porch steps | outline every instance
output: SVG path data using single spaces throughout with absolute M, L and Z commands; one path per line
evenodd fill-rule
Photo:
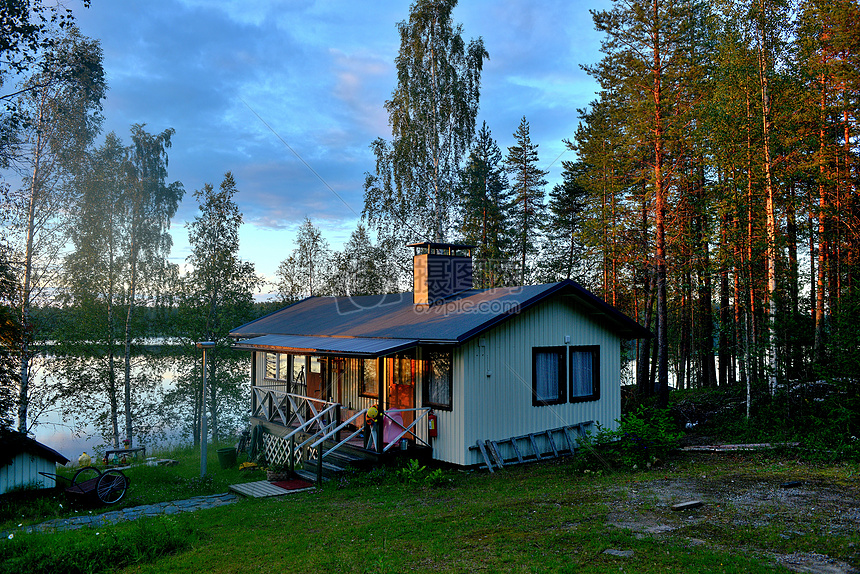
M 470 450 L 478 450 L 482 457 L 486 468 L 492 473 L 494 464 L 497 468 L 503 468 L 507 465 L 519 464 L 543 460 L 547 460 L 574 454 L 578 445 L 578 438 L 586 436 L 587 428 L 594 424 L 592 420 L 572 425 L 568 425 L 535 433 L 512 437 L 500 440 L 477 440 L 475 445 L 470 447 Z M 514 455 L 505 457 L 504 453 L 507 451 Z M 503 446 L 509 447 L 504 450 Z
M 349 468 L 361 468 L 373 465 L 377 462 L 378 457 L 375 453 L 348 445 L 344 445 L 334 452 L 324 455 L 322 466 L 322 477 L 324 481 L 329 480 L 344 472 Z M 317 460 L 309 460 L 304 462 L 304 468 L 294 471 L 300 476 L 313 482 L 317 481 Z M 335 446 L 332 442 L 329 446 Z

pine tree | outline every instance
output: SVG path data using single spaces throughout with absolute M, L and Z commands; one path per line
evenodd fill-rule
M 541 268 L 540 282 L 549 282 L 567 279 L 582 280 L 586 249 L 582 235 L 589 198 L 589 193 L 581 180 L 584 174 L 584 165 L 580 162 L 572 162 L 564 161 L 563 183 L 555 185 L 549 195 L 548 209 L 547 240 L 545 251 L 544 263 Z
M 461 220 L 459 231 L 464 243 L 477 246 L 473 257 L 475 263 L 475 287 L 491 288 L 504 285 L 504 270 L 510 247 L 511 235 L 508 219 L 511 199 L 501 153 L 485 121 L 477 135 L 467 163 L 461 174 L 459 189 Z
M 506 169 L 511 178 L 512 203 L 511 216 L 513 243 L 512 251 L 518 256 L 520 284 L 525 285 L 531 282 L 533 278 L 535 258 L 540 251 L 546 207 L 544 203 L 544 187 L 547 183 L 545 176 L 549 173 L 539 168 L 538 144 L 532 144 L 527 119 L 523 117 L 514 136 L 516 143 L 508 148 L 508 153 L 505 159 Z

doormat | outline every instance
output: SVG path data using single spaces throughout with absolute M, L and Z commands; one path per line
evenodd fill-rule
M 293 480 L 281 481 L 273 482 L 272 484 L 286 490 L 296 490 L 301 489 L 310 488 L 314 486 L 313 484 L 307 481 L 300 479 L 291 479 Z

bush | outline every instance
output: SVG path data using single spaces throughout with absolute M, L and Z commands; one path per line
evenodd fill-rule
M 656 462 L 665 458 L 669 451 L 678 447 L 682 433 L 674 431 L 674 425 L 667 410 L 649 409 L 642 406 L 639 410 L 625 415 L 618 421 L 618 430 L 606 430 L 598 427 L 598 432 L 593 435 L 589 434 L 581 450 L 589 462 L 596 456 L 603 466 L 631 469 L 642 469 L 649 468 Z

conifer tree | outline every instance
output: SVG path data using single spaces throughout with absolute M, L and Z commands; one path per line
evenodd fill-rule
M 511 219 L 513 243 L 512 250 L 518 258 L 520 284 L 525 285 L 531 282 L 533 278 L 535 258 L 540 251 L 545 221 L 544 187 L 547 183 L 545 176 L 549 173 L 539 168 L 538 144 L 533 144 L 530 137 L 528 122 L 524 115 L 514 135 L 516 144 L 509 147 L 505 162 L 506 169 L 511 179 L 512 202 Z
M 501 153 L 485 121 L 477 135 L 467 163 L 461 174 L 459 189 L 461 221 L 459 232 L 465 243 L 477 246 L 473 258 L 475 262 L 475 287 L 491 288 L 504 285 L 504 270 L 510 249 L 511 235 L 509 220 L 510 192 Z
M 565 279 L 574 279 L 583 283 L 583 265 L 586 259 L 585 247 L 582 236 L 589 196 L 589 192 L 583 184 L 584 166 L 581 162 L 570 162 L 564 161 L 563 182 L 555 185 L 550 193 L 548 202 L 547 241 L 545 248 L 546 256 L 542 259 L 546 262 L 541 267 L 541 282 L 550 282 Z

